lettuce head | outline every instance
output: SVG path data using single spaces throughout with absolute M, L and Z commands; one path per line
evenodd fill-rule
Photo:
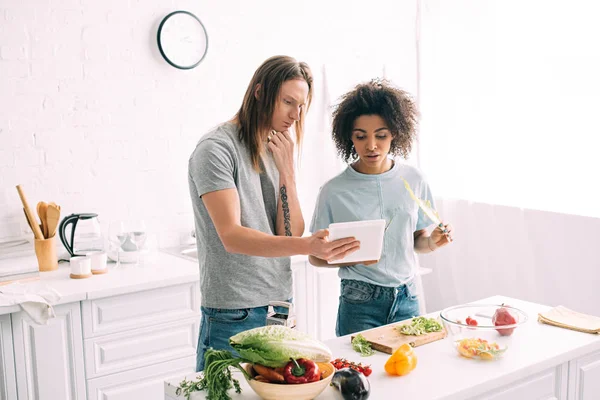
M 256 328 L 238 333 L 230 338 L 230 344 L 238 353 L 240 357 L 252 362 L 273 368 L 285 366 L 291 359 L 305 358 L 317 362 L 329 362 L 332 358 L 331 350 L 323 343 L 300 331 L 283 326 L 273 325 Z

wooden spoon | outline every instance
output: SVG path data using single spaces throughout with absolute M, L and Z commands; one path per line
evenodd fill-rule
M 24 213 L 29 226 L 33 233 L 33 227 L 32 227 L 30 222 L 27 216 L 27 214 L 24 208 L 23 209 Z M 39 225 L 40 230 L 43 228 L 41 227 L 43 226 Z
M 56 232 L 60 218 L 60 206 L 56 205 L 56 204 L 52 202 L 48 204 L 46 213 L 46 217 L 48 233 L 48 238 L 53 237 L 56 233 Z
M 49 237 L 47 218 L 47 213 L 48 205 L 46 202 L 40 201 L 37 205 L 37 212 L 41 222 L 42 232 L 44 237 L 47 238 Z

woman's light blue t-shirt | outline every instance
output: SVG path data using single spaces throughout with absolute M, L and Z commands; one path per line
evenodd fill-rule
M 361 264 L 339 268 L 339 278 L 357 280 L 388 287 L 396 287 L 414 278 L 417 263 L 414 248 L 414 232 L 428 227 L 433 223 L 419 208 L 408 192 L 402 179 L 406 179 L 417 197 L 434 203 L 429 187 L 418 170 L 410 165 L 396 163 L 389 171 L 379 174 L 363 174 L 356 171 L 350 166 L 344 171 L 326 183 L 320 190 L 311 225 L 311 233 L 328 228 L 331 223 L 378 219 L 385 219 L 388 225 L 385 232 L 382 255 L 378 263 L 368 266 Z

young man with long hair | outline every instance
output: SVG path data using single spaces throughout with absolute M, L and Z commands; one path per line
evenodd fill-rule
M 294 163 L 294 147 L 302 142 L 305 115 L 312 99 L 313 83 L 311 72 L 307 64 L 286 56 L 275 56 L 268 59 L 257 69 L 248 86 L 241 107 L 233 119 L 220 125 L 201 138 L 189 160 L 189 185 L 194 214 L 200 273 L 202 315 L 197 356 L 197 371 L 203 370 L 205 349 L 210 348 L 231 350 L 228 338 L 242 331 L 265 325 L 268 302 L 273 300 L 288 301 L 292 296 L 291 255 L 312 255 L 325 260 L 339 259 L 359 248 L 359 243 L 352 238 L 329 242 L 327 230 L 321 230 L 309 237 L 302 237 L 305 227 L 296 190 Z M 295 144 L 290 132 L 295 133 Z

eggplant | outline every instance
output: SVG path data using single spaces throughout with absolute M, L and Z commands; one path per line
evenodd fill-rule
M 370 384 L 367 378 L 361 373 L 351 368 L 344 368 L 335 372 L 331 382 L 333 386 L 337 388 L 341 394 L 344 400 L 365 400 L 369 398 L 370 392 Z

